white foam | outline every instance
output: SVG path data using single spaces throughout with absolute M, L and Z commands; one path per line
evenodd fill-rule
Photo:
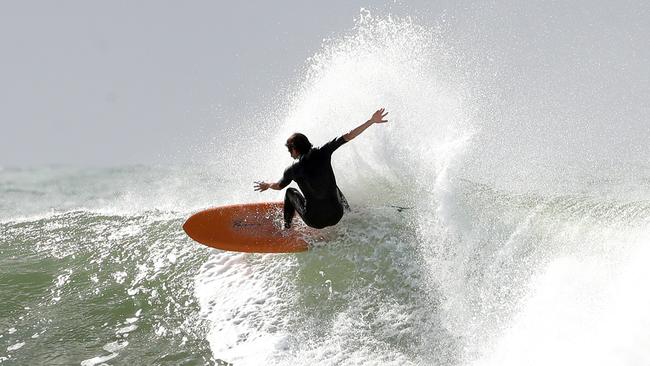
M 19 342 L 7 347 L 7 352 L 9 352 L 17 350 L 21 348 L 25 345 L 25 342 Z
M 126 347 L 130 343 L 127 341 L 116 341 L 107 344 L 103 346 L 103 349 L 108 352 L 112 353 L 116 353 L 120 351 Z
M 486 350 L 486 357 L 475 364 L 480 365 L 574 365 L 578 364 L 601 365 L 638 365 L 650 363 L 650 333 L 646 332 L 650 324 L 650 315 L 647 311 L 650 306 L 650 296 L 645 289 L 643 279 L 648 278 L 650 273 L 647 263 L 650 259 L 650 250 L 644 241 L 636 243 L 633 255 L 613 263 L 600 257 L 573 258 L 569 257 L 554 260 L 531 284 L 531 294 L 525 301 L 511 325 L 491 350 Z
M 119 284 L 123 284 L 125 281 L 128 275 L 126 272 L 122 271 L 117 271 L 111 274 L 115 281 Z
M 128 325 L 130 326 L 123 327 L 118 329 L 116 332 L 117 335 L 126 334 L 131 332 L 137 329 L 139 327 L 136 325 Z
M 118 353 L 113 353 L 108 355 L 102 356 L 98 356 L 90 359 L 84 360 L 81 362 L 81 366 L 93 366 L 101 364 L 114 358 L 118 356 Z
M 251 365 L 263 363 L 270 359 L 286 336 L 278 326 L 278 321 L 283 322 L 278 314 L 281 310 L 275 306 L 280 295 L 283 286 L 281 273 L 283 268 L 288 268 L 293 261 L 289 256 L 253 256 L 245 254 L 219 253 L 212 256 L 210 261 L 203 265 L 196 281 L 195 291 L 201 307 L 201 314 L 213 324 L 207 338 L 216 357 L 242 365 Z M 255 271 L 250 266 L 256 266 Z

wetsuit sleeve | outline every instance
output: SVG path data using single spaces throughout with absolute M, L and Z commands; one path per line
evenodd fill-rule
M 285 170 L 283 176 L 278 183 L 279 184 L 281 188 L 283 188 L 290 184 L 293 179 L 293 166 L 291 166 L 286 169 Z
M 330 155 L 337 149 L 341 146 L 347 142 L 342 136 L 339 136 L 323 145 L 320 149 L 321 151 L 325 152 Z

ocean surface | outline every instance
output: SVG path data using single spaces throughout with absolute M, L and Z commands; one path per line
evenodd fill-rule
M 0 168 L 0 364 L 13 365 L 408 365 L 650 365 L 650 291 L 650 169 L 647 149 L 624 137 L 648 133 L 647 126 L 623 119 L 600 122 L 595 115 L 544 115 L 554 121 L 535 119 L 533 111 L 526 122 L 507 120 L 508 109 L 496 102 L 501 96 L 485 95 L 484 80 L 464 72 L 475 65 L 449 47 L 444 30 L 423 27 L 408 19 L 373 17 L 363 12 L 350 34 L 324 42 L 322 50 L 308 61 L 304 74 L 281 98 L 260 124 L 225 131 L 210 160 L 171 164 L 94 167 L 50 166 Z M 351 129 L 383 105 L 389 112 L 390 123 L 374 126 L 334 154 L 333 163 L 338 182 L 353 208 L 338 225 L 324 230 L 325 240 L 308 252 L 293 254 L 243 254 L 213 250 L 189 240 L 180 227 L 189 215 L 204 208 L 232 203 L 282 200 L 282 192 L 253 192 L 253 180 L 275 181 L 291 161 L 282 143 L 291 132 L 304 131 L 317 146 Z M 620 126 L 621 144 L 613 144 L 600 127 L 606 122 Z

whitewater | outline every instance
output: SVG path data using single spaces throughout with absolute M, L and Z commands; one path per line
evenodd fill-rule
M 86 168 L 62 166 L 0 168 L 0 364 L 95 365 L 110 364 L 367 365 L 650 365 L 650 296 L 646 284 L 650 274 L 650 168 L 647 152 L 633 145 L 591 154 L 604 133 L 596 128 L 573 136 L 569 147 L 559 124 L 589 124 L 589 118 L 509 123 L 506 109 L 494 105 L 501 96 L 488 94 L 498 77 L 481 75 L 473 57 L 456 49 L 445 26 L 429 27 L 409 18 L 374 16 L 362 10 L 350 32 L 325 40 L 320 50 L 276 98 L 218 136 L 223 145 L 196 148 L 211 151 L 214 159 L 179 165 L 166 164 Z M 192 213 L 210 206 L 282 199 L 283 192 L 253 192 L 253 180 L 275 181 L 291 161 L 283 144 L 292 132 L 303 132 L 318 146 L 363 122 L 379 107 L 388 108 L 390 122 L 372 127 L 332 156 L 338 184 L 353 208 L 338 225 L 324 230 L 328 242 L 298 254 L 247 254 L 217 251 L 192 242 L 181 229 L 183 222 Z

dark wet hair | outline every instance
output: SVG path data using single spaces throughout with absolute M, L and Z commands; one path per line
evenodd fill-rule
M 307 153 L 313 146 L 305 135 L 301 133 L 293 133 L 287 140 L 286 144 L 287 148 L 295 148 L 301 155 Z

